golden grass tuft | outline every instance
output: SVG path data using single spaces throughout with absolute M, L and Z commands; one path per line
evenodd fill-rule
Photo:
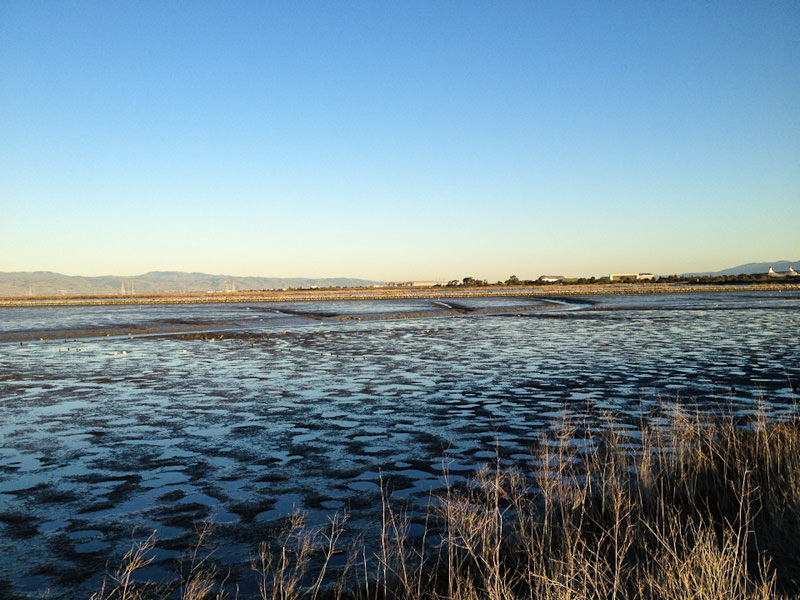
M 261 600 L 457 600 L 690 599 L 695 600 L 800 597 L 800 418 L 769 422 L 763 416 L 744 424 L 729 416 L 712 420 L 688 416 L 678 410 L 669 426 L 641 429 L 635 437 L 616 429 L 610 419 L 579 444 L 574 444 L 575 430 L 568 421 L 538 447 L 527 463 L 508 468 L 499 461 L 483 468 L 464 486 L 447 485 L 445 492 L 432 498 L 423 536 L 408 536 L 408 517 L 384 494 L 381 527 L 373 544 L 344 545 L 345 521 L 336 515 L 324 531 L 307 528 L 301 514 L 292 515 L 278 539 L 260 544 L 257 558 L 252 561 Z M 132 573 L 148 563 L 147 553 L 156 541 L 151 537 L 135 546 L 92 600 L 179 597 L 183 600 L 231 597 L 217 573 L 194 554 L 190 568 L 170 590 L 150 584 L 132 585 Z M 348 558 L 332 570 L 332 559 L 344 552 Z

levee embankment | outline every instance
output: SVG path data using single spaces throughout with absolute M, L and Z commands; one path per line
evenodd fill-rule
M 800 284 L 776 283 L 745 285 L 633 284 L 621 284 L 602 285 L 560 285 L 462 288 L 439 287 L 406 289 L 402 288 L 366 288 L 315 290 L 292 290 L 225 292 L 195 292 L 142 295 L 100 295 L 9 297 L 0 298 L 0 307 L 64 306 L 75 305 L 123 305 L 276 302 L 420 299 L 445 297 L 450 298 L 505 296 L 560 296 L 602 294 L 634 294 L 716 292 L 800 291 Z

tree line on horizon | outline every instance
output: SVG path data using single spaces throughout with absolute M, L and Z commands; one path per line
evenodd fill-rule
M 490 283 L 485 279 L 477 279 L 469 276 L 459 280 L 453 280 L 443 285 L 443 287 L 497 287 L 543 285 L 582 285 L 628 283 L 650 284 L 655 281 L 665 283 L 704 284 L 715 284 L 719 283 L 734 284 L 739 283 L 744 284 L 757 283 L 775 280 L 764 274 L 711 275 L 705 276 L 690 276 L 673 274 L 665 276 L 657 276 L 652 280 L 638 280 L 631 278 L 625 278 L 611 282 L 608 277 L 594 277 L 564 278 L 557 281 L 552 281 L 520 279 L 517 275 L 511 275 L 506 280 Z

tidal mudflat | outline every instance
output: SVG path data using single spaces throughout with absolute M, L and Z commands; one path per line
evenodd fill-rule
M 693 411 L 731 410 L 744 416 L 760 410 L 776 417 L 795 413 L 800 379 L 800 292 L 731 293 L 588 296 L 557 300 L 517 297 L 205 305 L 0 308 L 0 595 L 40 597 L 45 590 L 69 597 L 95 590 L 107 566 L 127 550 L 133 536 L 158 531 L 160 554 L 147 575 L 156 577 L 191 545 L 196 523 L 210 517 L 216 524 L 217 556 L 246 587 L 255 546 L 296 507 L 319 523 L 335 511 L 348 511 L 353 530 L 371 528 L 380 517 L 380 481 L 412 505 L 411 519 L 422 520 L 429 491 L 443 488 L 443 468 L 457 481 L 498 456 L 506 465 L 528 456 L 531 447 L 566 415 L 578 423 L 602 423 L 610 417 L 618 429 L 635 431 L 640 420 L 666 423 L 668 408 L 678 403 Z

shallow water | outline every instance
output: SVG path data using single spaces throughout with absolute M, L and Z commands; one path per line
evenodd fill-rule
M 244 577 L 258 541 L 297 506 L 319 524 L 335 510 L 347 510 L 355 527 L 368 527 L 378 516 L 381 478 L 414 508 L 424 506 L 429 490 L 441 489 L 444 463 L 456 481 L 498 456 L 507 463 L 528 455 L 530 447 L 566 413 L 578 421 L 601 422 L 609 413 L 621 428 L 660 417 L 676 400 L 704 412 L 730 408 L 744 415 L 760 409 L 777 416 L 794 412 L 800 378 L 800 294 L 745 292 L 582 297 L 543 303 L 540 299 L 498 297 L 458 299 L 113 307 L 0 308 L 0 340 L 0 366 L 0 594 L 88 594 L 100 580 L 108 559 L 118 558 L 130 546 L 133 529 L 139 538 L 157 528 L 162 545 L 154 577 L 191 544 L 197 521 L 210 516 L 216 523 L 217 556 Z

